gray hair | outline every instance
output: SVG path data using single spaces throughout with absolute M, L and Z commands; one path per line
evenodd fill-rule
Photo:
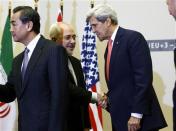
M 88 11 L 87 16 L 86 14 L 87 18 L 86 16 L 86 21 L 89 21 L 92 16 L 93 16 L 99 21 L 103 23 L 108 19 L 106 18 L 110 18 L 113 24 L 116 25 L 118 24 L 117 15 L 115 11 L 110 5 L 105 4 L 101 4 L 96 6 L 95 7 Z

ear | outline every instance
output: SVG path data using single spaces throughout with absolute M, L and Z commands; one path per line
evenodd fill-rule
M 107 18 L 106 22 L 109 27 L 111 24 L 111 19 L 109 18 Z
M 32 30 L 33 26 L 33 22 L 31 21 L 29 21 L 26 25 L 27 30 L 30 31 Z

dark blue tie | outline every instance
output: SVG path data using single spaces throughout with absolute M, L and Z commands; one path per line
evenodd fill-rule
M 29 60 L 28 55 L 28 54 L 30 50 L 27 48 L 25 48 L 23 60 L 22 73 L 22 79 L 24 79 L 25 74 L 28 63 Z

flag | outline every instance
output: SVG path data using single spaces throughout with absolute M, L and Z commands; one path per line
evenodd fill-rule
M 98 63 L 96 49 L 96 37 L 94 33 L 93 34 L 92 29 L 89 23 L 90 22 L 87 22 L 85 27 L 82 39 L 82 43 L 80 47 L 81 47 L 81 63 L 83 70 L 83 72 L 85 77 L 86 85 L 87 90 L 95 92 L 99 92 L 100 94 L 99 78 Z M 102 111 L 100 107 L 95 104 L 89 104 L 89 110 L 90 118 L 92 129 L 92 131 L 103 131 L 102 124 Z
M 62 13 L 60 8 L 59 7 L 58 13 L 57 22 L 62 22 L 63 18 L 62 17 Z
M 12 64 L 13 56 L 12 39 L 11 33 L 10 30 L 10 16 L 7 16 L 7 17 L 3 34 L 1 42 L 1 47 L 0 64 L 0 84 L 5 84 L 7 81 L 7 76 L 10 72 Z M 16 102 L 14 101 L 15 102 L 7 103 L 0 102 L 0 131 L 15 131 L 16 125 L 16 117 L 17 115 Z

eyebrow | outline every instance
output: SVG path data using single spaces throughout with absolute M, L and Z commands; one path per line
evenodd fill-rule
M 72 35 L 66 35 L 63 37 L 76 37 L 76 34 Z
M 12 20 L 11 19 L 10 23 L 14 23 L 16 21 Z

